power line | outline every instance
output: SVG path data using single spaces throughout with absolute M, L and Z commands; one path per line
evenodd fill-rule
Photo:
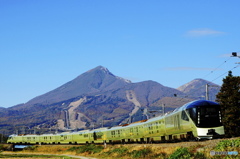
M 211 81 L 212 82 L 216 80 L 226 74 L 230 71 L 233 71 L 231 70 L 235 69 L 240 66 L 240 64 L 238 64 L 238 65 L 234 67 L 228 71 L 219 76 L 218 77 Z
M 206 78 L 208 76 L 213 73 L 219 68 L 226 63 L 232 58 L 230 57 L 239 57 L 240 59 L 240 56 L 237 56 L 237 52 L 232 52 L 232 56 L 231 56 L 225 61 L 218 66 L 212 71 L 203 77 L 202 79 Z M 223 74 L 222 74 L 213 80 L 209 81 L 212 82 L 216 80 L 224 75 L 228 73 L 228 71 L 227 72 L 226 72 Z M 238 65 L 229 70 L 229 71 L 233 71 L 231 70 L 235 69 L 240 66 L 240 63 L 238 63 Z M 181 101 L 185 98 L 186 98 L 190 97 L 188 95 L 186 96 L 181 98 L 181 99 L 177 101 L 175 102 Z M 205 87 L 205 85 L 202 85 L 198 87 L 198 90 L 202 88 L 203 87 Z M 210 83 L 207 83 L 208 87 Z
M 210 74 L 214 72 L 219 68 L 226 63 L 228 62 L 226 61 L 228 61 L 232 58 L 230 56 L 228 59 L 222 63 L 212 71 L 203 77 L 203 79 L 210 75 Z

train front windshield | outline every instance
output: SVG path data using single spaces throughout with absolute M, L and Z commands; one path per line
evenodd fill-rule
M 221 119 L 220 106 L 218 105 L 210 105 L 208 106 L 197 106 L 193 108 L 187 109 L 187 111 L 191 118 L 193 120 L 197 127 L 204 128 L 211 127 L 215 127 L 222 126 Z

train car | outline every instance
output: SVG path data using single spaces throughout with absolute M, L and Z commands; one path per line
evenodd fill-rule
M 143 126 L 145 134 L 144 132 L 144 134 L 145 138 L 141 139 L 143 141 L 147 143 L 158 142 L 164 142 L 165 140 L 164 136 L 166 135 L 165 124 L 165 116 L 161 116 L 157 117 L 150 119 L 147 121 L 146 122 Z
M 125 137 L 126 129 L 123 128 L 123 126 L 116 126 L 118 127 L 114 127 L 110 128 L 104 132 L 106 135 L 106 141 L 104 142 L 109 143 L 120 143 L 124 142 Z
M 18 144 L 23 144 L 23 135 L 18 135 L 12 134 L 14 135 L 10 135 L 8 138 L 7 143 L 11 144 L 15 144 L 20 143 Z
M 21 144 L 25 143 L 34 144 L 68 144 L 103 143 L 126 143 L 138 142 L 143 143 L 173 141 L 177 140 L 210 139 L 222 137 L 224 136 L 224 128 L 222 124 L 221 119 L 220 105 L 214 102 L 205 100 L 198 100 L 186 104 L 165 115 L 129 124 L 127 124 L 110 128 L 102 128 L 91 130 L 85 130 L 72 133 L 67 132 L 59 134 L 28 135 L 21 136 L 15 135 L 10 135 L 7 142 L 10 143 L 16 143 Z
M 213 102 L 204 100 L 199 100 L 201 101 L 195 101 L 187 104 L 182 108 L 186 111 L 190 118 L 192 122 L 191 126 L 192 133 L 193 131 L 193 136 L 199 139 L 211 139 L 224 136 L 224 128 L 222 124 L 222 119 L 221 115 L 220 106 L 218 103 Z
M 95 129 L 91 130 L 89 134 L 90 136 L 88 144 L 89 143 L 102 143 L 106 142 L 106 138 L 107 140 L 106 136 L 108 131 L 108 128 L 98 128 L 100 129 Z
M 39 139 L 37 143 L 36 141 L 35 143 L 42 144 L 53 144 L 57 143 L 57 142 L 59 138 L 59 136 L 52 134 L 42 134 L 44 135 L 39 135 Z M 26 137 L 29 137 L 29 135 L 26 135 Z
M 74 132 L 72 135 L 73 144 L 82 144 L 89 143 L 90 142 L 89 137 L 90 139 L 90 131 L 88 130 L 84 130 L 82 131 Z
M 174 111 L 168 114 L 164 117 L 165 121 L 165 135 L 161 137 L 163 138 L 161 139 L 168 140 L 186 140 L 190 139 L 193 130 L 194 126 L 194 124 L 189 117 L 184 108 L 186 107 L 184 106 L 174 110 Z
M 130 124 L 122 128 L 125 129 L 125 137 L 124 141 L 126 140 L 127 143 L 140 142 L 144 142 L 145 134 L 143 122 L 144 123 L 147 121 L 145 120 L 142 121 L 133 123 L 134 124 Z

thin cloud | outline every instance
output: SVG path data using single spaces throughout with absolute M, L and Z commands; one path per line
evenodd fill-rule
M 218 31 L 206 28 L 204 29 L 199 29 L 191 30 L 187 31 L 186 35 L 190 37 L 200 37 L 214 35 L 222 35 L 226 33 L 224 32 Z
M 207 71 L 205 70 L 210 71 L 214 70 L 214 68 L 202 68 L 188 67 L 167 67 L 169 68 L 164 68 L 164 70 L 171 71 L 197 71 L 201 70 L 200 71 L 204 70 Z
M 226 54 L 222 54 L 218 56 L 220 57 L 224 57 L 222 58 L 230 57 L 233 55 L 230 53 Z

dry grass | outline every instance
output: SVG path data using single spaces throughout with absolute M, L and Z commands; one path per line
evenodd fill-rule
M 154 158 L 154 156 L 157 158 L 166 158 L 175 152 L 178 148 L 187 147 L 188 149 L 191 153 L 195 153 L 199 152 L 203 154 L 208 158 L 212 158 L 212 156 L 210 156 L 210 151 L 212 151 L 221 140 L 227 140 L 225 139 L 218 139 L 216 140 L 212 140 L 196 142 L 185 142 L 171 143 L 149 144 L 136 144 L 114 145 L 110 145 L 108 144 L 106 148 L 101 150 L 101 152 L 94 153 L 90 151 L 86 152 L 79 153 L 76 149 L 83 145 L 42 145 L 37 146 L 31 150 L 31 149 L 21 151 L 20 153 L 24 153 L 45 154 L 57 154 L 59 155 L 64 154 L 71 155 L 90 156 L 98 158 L 111 159 L 109 158 L 127 159 L 136 158 L 138 152 L 142 154 L 139 155 L 146 155 L 145 158 Z M 143 150 L 149 150 L 151 154 L 148 154 L 150 153 Z M 238 138 L 233 138 L 236 139 L 240 139 Z M 71 147 L 71 151 L 69 150 Z M 145 157 L 141 157 L 139 158 L 143 158 Z M 235 149 L 238 150 L 240 149 Z
M 69 146 L 65 146 L 51 145 L 52 146 L 48 145 L 43 145 L 45 146 L 35 146 L 36 148 L 34 150 L 28 149 L 22 151 L 23 153 L 31 151 L 42 153 L 50 153 L 50 152 L 54 154 L 56 154 L 60 152 L 65 151 L 67 150 Z
M 50 157 L 52 158 L 48 157 L 38 157 L 37 159 L 63 159 L 63 157 Z M 6 158 L 9 159 L 19 159 L 19 157 L 9 157 L 11 158 Z M 35 157 L 28 157 L 26 158 L 23 159 L 35 159 L 37 158 Z

